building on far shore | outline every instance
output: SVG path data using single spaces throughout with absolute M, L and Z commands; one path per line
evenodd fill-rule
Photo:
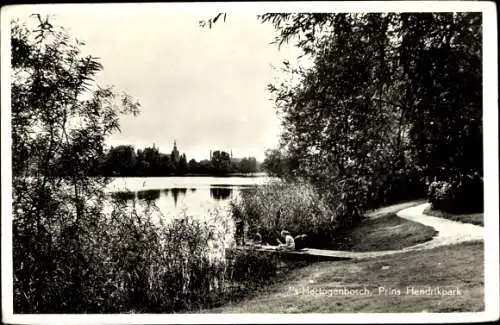
M 233 163 L 239 163 L 241 162 L 243 158 L 237 158 L 233 157 L 233 153 L 231 149 L 229 153 L 230 157 L 230 162 Z M 209 156 L 209 160 L 212 160 L 212 156 L 214 151 L 212 150 L 210 150 Z M 218 150 L 221 152 L 226 152 L 223 150 Z
M 259 171 L 261 163 L 257 162 L 255 157 L 248 156 L 240 158 L 234 157 L 232 150 L 226 151 L 218 149 L 220 150 L 210 150 L 209 155 L 209 160 L 207 161 L 212 161 L 215 155 L 219 154 L 217 160 L 221 158 L 226 161 L 229 160 L 229 168 L 232 172 L 243 173 L 254 173 Z

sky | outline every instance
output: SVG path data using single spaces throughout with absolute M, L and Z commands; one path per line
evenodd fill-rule
M 280 125 L 267 84 L 287 77 L 278 69 L 285 59 L 292 61 L 301 53 L 291 45 L 278 49 L 277 45 L 271 43 L 277 34 L 272 25 L 259 23 L 255 14 L 240 12 L 228 13 L 226 22 L 220 21 L 211 29 L 201 28 L 198 21 L 215 16 L 216 12 L 164 6 L 153 10 L 139 7 L 135 10 L 74 10 L 56 11 L 52 19 L 53 25 L 62 26 L 69 31 L 71 36 L 85 42 L 84 52 L 99 57 L 104 68 L 97 76 L 97 82 L 101 85 L 114 85 L 117 90 L 124 91 L 139 101 L 141 105 L 141 112 L 137 117 L 127 116 L 120 118 L 121 131 L 107 139 L 107 145 L 131 144 L 137 149 L 155 144 L 163 153 L 171 152 L 174 139 L 181 153 L 186 153 L 188 159 L 208 159 L 210 150 L 232 151 L 234 157 L 254 156 L 262 162 L 265 149 L 277 147 Z

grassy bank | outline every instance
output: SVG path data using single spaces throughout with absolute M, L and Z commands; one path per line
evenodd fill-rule
M 373 259 L 343 262 L 321 262 L 298 269 L 286 276 L 284 280 L 269 287 L 258 295 L 223 307 L 203 311 L 210 313 L 321 313 L 384 312 L 388 313 L 401 312 L 475 312 L 484 310 L 484 281 L 483 256 L 484 248 L 482 242 L 473 242 L 422 251 L 410 252 Z M 452 296 L 428 295 L 407 295 L 407 287 L 426 288 L 430 286 L 445 289 L 459 288 L 461 295 Z M 320 295 L 311 293 L 344 287 L 352 289 L 363 289 L 365 286 L 372 295 Z M 387 291 L 380 291 L 383 287 Z
M 428 215 L 447 219 L 461 222 L 466 223 L 470 223 L 475 225 L 484 226 L 484 212 L 477 213 L 455 214 L 450 213 L 439 210 L 432 209 L 430 206 L 423 211 L 424 214 Z
M 326 247 L 330 249 L 346 250 L 359 252 L 372 251 L 396 250 L 408 247 L 431 240 L 437 233 L 433 228 L 428 226 L 398 217 L 396 213 L 401 210 L 425 203 L 425 199 L 394 204 L 374 210 L 368 211 L 365 216 L 356 227 L 337 232 L 331 245 Z
M 357 227 L 338 234 L 338 237 L 331 247 L 333 249 L 338 249 L 363 252 L 368 251 L 398 250 L 431 240 L 437 233 L 433 228 L 425 225 L 398 217 L 395 213 L 389 213 L 375 218 L 365 218 Z

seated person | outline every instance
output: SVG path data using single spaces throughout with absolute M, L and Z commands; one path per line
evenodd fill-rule
M 295 250 L 295 243 L 294 239 L 288 231 L 284 230 L 281 233 L 281 237 L 284 238 L 285 242 L 286 243 L 282 243 L 278 238 L 277 240 L 279 244 L 278 247 L 278 249 L 290 250 Z

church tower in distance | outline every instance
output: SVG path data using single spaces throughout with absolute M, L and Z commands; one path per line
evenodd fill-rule
M 176 140 L 174 140 L 174 144 L 173 149 L 171 155 L 171 157 L 174 163 L 178 163 L 180 159 L 180 155 L 176 145 Z

